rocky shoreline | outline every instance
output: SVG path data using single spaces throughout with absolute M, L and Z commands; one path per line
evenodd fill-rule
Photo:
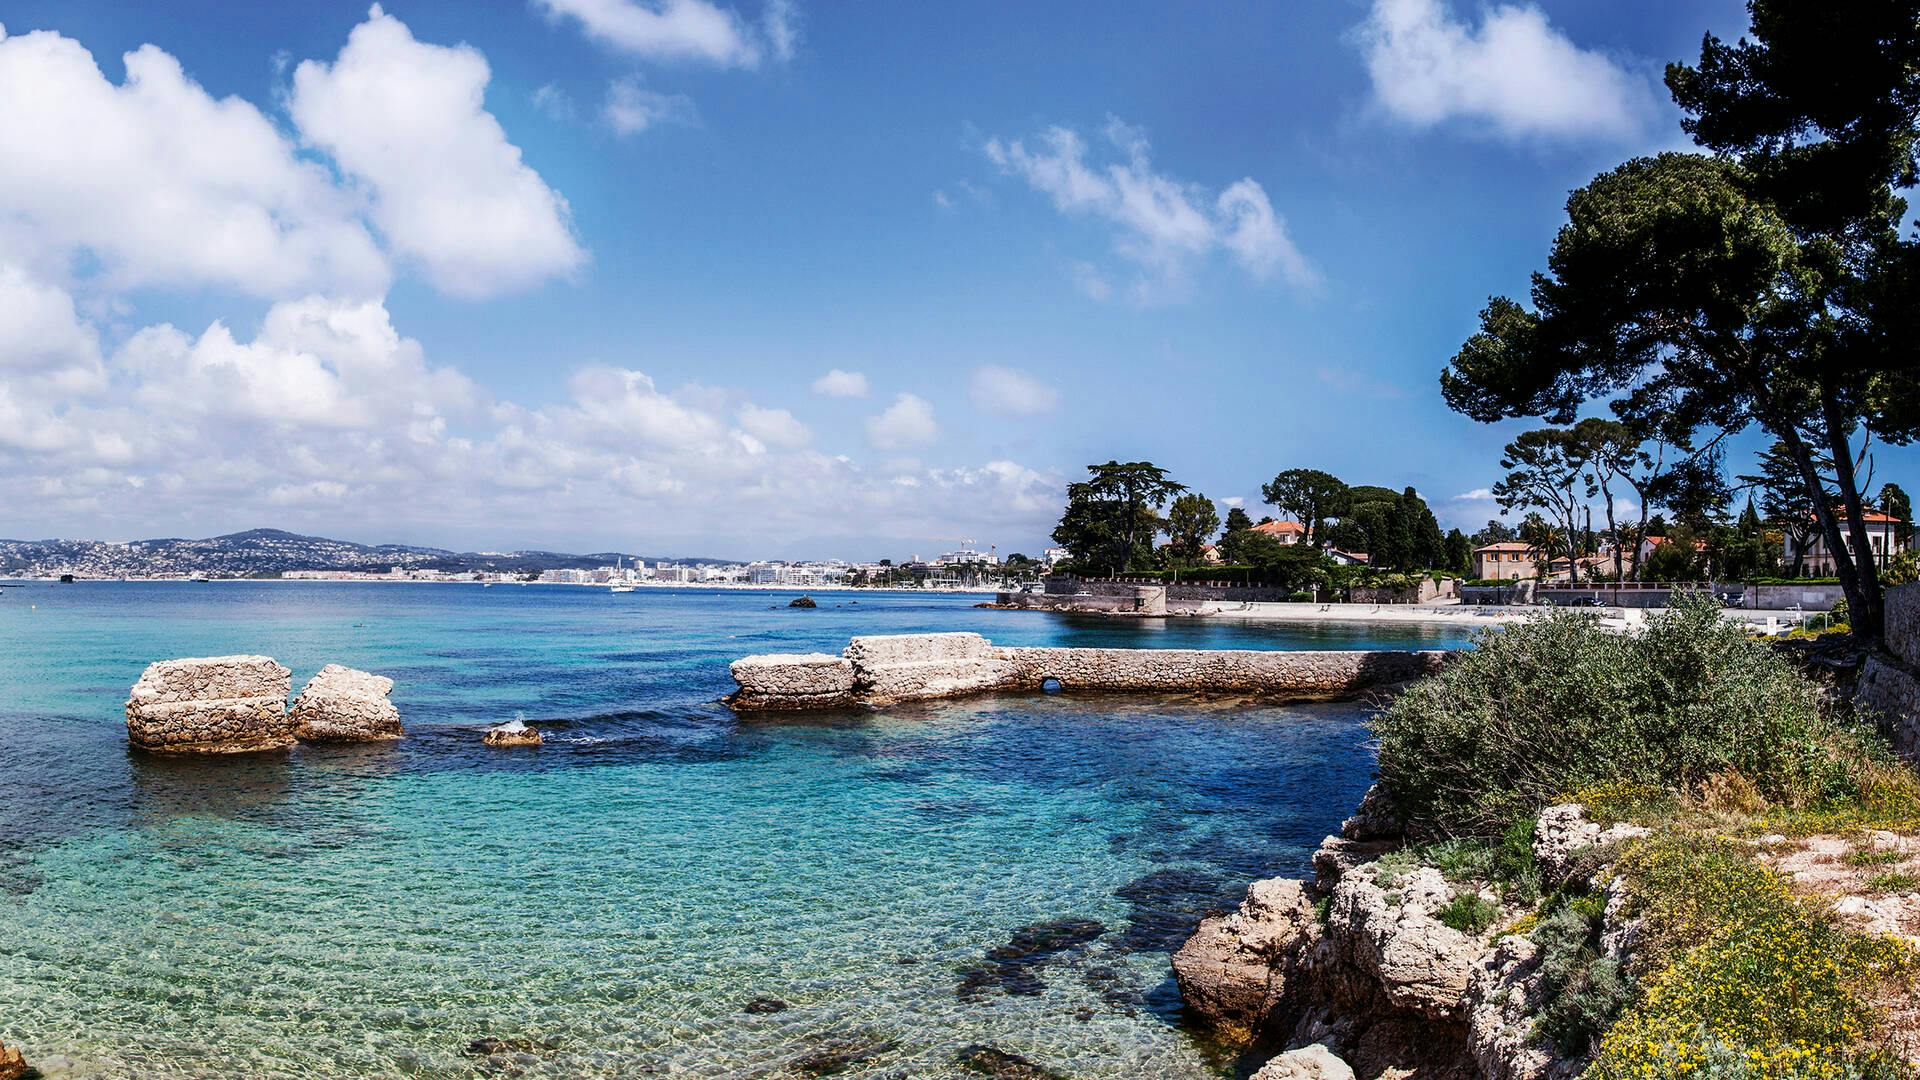
M 1438 867 L 1385 858 L 1403 849 L 1374 789 L 1351 818 L 1314 853 L 1312 879 L 1273 878 L 1253 883 L 1237 911 L 1207 918 L 1173 958 L 1176 979 L 1192 1016 L 1225 1042 L 1268 1057 L 1254 1080 L 1417 1077 L 1439 1080 L 1567 1080 L 1586 1069 L 1585 1057 L 1566 1054 L 1538 1031 L 1543 996 L 1540 949 L 1517 929 L 1534 906 L 1509 903 L 1484 883 L 1453 881 Z M 1531 852 L 1544 881 L 1554 885 L 1576 882 L 1604 901 L 1603 955 L 1621 963 L 1632 939 L 1633 924 L 1623 920 L 1620 888 L 1607 869 L 1618 844 L 1647 831 L 1631 824 L 1602 829 L 1576 804 L 1563 804 L 1540 813 Z

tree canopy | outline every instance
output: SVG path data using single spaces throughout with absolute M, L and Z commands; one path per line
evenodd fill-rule
M 1878 636 L 1881 598 L 1874 566 L 1848 557 L 1843 528 L 1854 550 L 1868 550 L 1852 442 L 1863 429 L 1901 443 L 1920 433 L 1920 374 L 1909 355 L 1920 293 L 1920 243 L 1897 234 L 1906 207 L 1893 188 L 1914 183 L 1916 118 L 1920 116 L 1920 9 L 1910 2 L 1839 8 L 1789 0 L 1752 0 L 1753 34 L 1733 46 L 1707 36 L 1698 66 L 1672 65 L 1666 77 L 1689 131 L 1712 155 L 1670 153 L 1628 161 L 1573 193 L 1543 272 L 1534 276 L 1528 305 L 1496 296 L 1440 380 L 1448 405 L 1479 420 L 1533 415 L 1566 425 L 1587 402 L 1607 400 L 1622 420 L 1674 432 L 1735 431 L 1757 424 L 1776 437 L 1805 488 L 1844 585 L 1856 633 Z M 1824 498 L 1814 456 L 1829 455 L 1839 506 Z
M 1051 535 L 1055 542 L 1068 549 L 1073 564 L 1084 572 L 1117 575 L 1136 565 L 1147 565 L 1151 560 L 1154 539 L 1162 525 L 1158 510 L 1172 497 L 1186 491 L 1185 487 L 1168 479 L 1166 470 L 1147 462 L 1109 463 L 1088 466 L 1089 479 L 1068 485 L 1068 502 L 1061 521 Z
M 1322 538 L 1322 526 L 1328 519 L 1339 518 L 1347 513 L 1350 501 L 1350 491 L 1347 485 L 1329 473 L 1313 469 L 1296 468 L 1283 471 L 1262 488 L 1263 499 L 1305 527 L 1304 541 L 1309 544 L 1318 543 Z

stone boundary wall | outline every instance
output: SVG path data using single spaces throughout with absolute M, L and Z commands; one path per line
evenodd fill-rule
M 1332 700 L 1431 674 L 1445 664 L 1448 652 L 1197 650 L 1049 647 L 997 647 L 976 633 L 856 636 L 841 658 L 825 654 L 780 654 L 745 657 L 730 668 L 740 688 L 726 702 L 738 711 L 819 709 L 852 705 L 873 706 L 986 692 L 1041 690 L 1054 681 L 1065 691 L 1238 692 L 1274 695 L 1292 700 Z
M 1854 699 L 1856 708 L 1875 717 L 1897 753 L 1910 761 L 1920 760 L 1920 584 L 1909 584 L 1886 590 L 1884 601 L 1883 651 L 1867 655 L 1855 680 Z
M 1070 575 L 1050 575 L 1042 580 L 1046 596 L 1131 597 L 1140 587 L 1165 585 L 1168 603 L 1197 603 L 1208 601 L 1284 602 L 1292 595 L 1292 590 L 1270 586 L 1252 586 L 1227 583 L 1209 583 L 1204 580 L 1204 570 L 1196 570 L 1199 580 L 1165 584 L 1157 579 L 1125 578 L 1114 580 L 1091 579 Z
M 1830 611 L 1845 595 L 1841 585 L 1829 583 L 1822 584 L 1746 585 L 1742 606 L 1751 609 L 1788 609 L 1797 605 L 1808 611 Z M 1732 586 L 1718 586 L 1715 588 L 1726 588 Z

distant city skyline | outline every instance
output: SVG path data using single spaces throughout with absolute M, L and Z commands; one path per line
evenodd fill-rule
M 415 0 L 287 6 L 25 0 L 8 6 L 0 43 L 0 536 L 212 536 L 265 524 L 345 539 L 466 549 L 677 550 L 731 557 L 865 559 L 981 543 L 1036 555 L 1087 462 L 1150 459 L 1195 490 L 1261 517 L 1260 484 L 1288 466 L 1423 493 L 1443 526 L 1471 531 L 1490 518 L 1500 447 L 1526 424 L 1480 425 L 1446 410 L 1435 381 L 1489 295 L 1520 292 L 1545 258 L 1567 192 L 1628 156 L 1688 146 L 1660 80 L 1662 66 L 1746 25 L 1741 3 L 1481 6 L 1457 0 L 1353 0 L 1341 4 L 908 8 L 782 0 L 534 0 L 484 5 Z M 1877 481 L 1920 478 L 1920 451 L 1876 447 Z M 1731 441 L 1730 472 L 1745 471 L 1759 437 Z

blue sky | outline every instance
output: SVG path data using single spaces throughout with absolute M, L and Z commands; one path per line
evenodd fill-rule
M 964 537 L 1008 551 L 1042 547 L 1064 485 L 1092 460 L 1150 458 L 1207 495 L 1257 504 L 1259 484 L 1287 466 L 1323 467 L 1353 482 L 1417 486 L 1448 525 L 1481 524 L 1501 444 L 1524 425 L 1482 427 L 1445 410 L 1435 380 L 1489 294 L 1523 290 L 1560 221 L 1565 193 L 1624 158 L 1684 142 L 1657 78 L 1665 61 L 1696 54 L 1702 32 L 1740 33 L 1739 3 L 1473 6 L 1439 0 L 1162 6 L 555 0 L 314 5 L 91 4 L 7 4 L 0 50 L 0 102 L 20 123 L 0 149 L 0 535 L 192 536 L 268 524 L 372 541 L 742 555 L 877 557 L 935 550 Z M 1913 456 L 1881 453 L 1880 478 L 1902 478 Z

